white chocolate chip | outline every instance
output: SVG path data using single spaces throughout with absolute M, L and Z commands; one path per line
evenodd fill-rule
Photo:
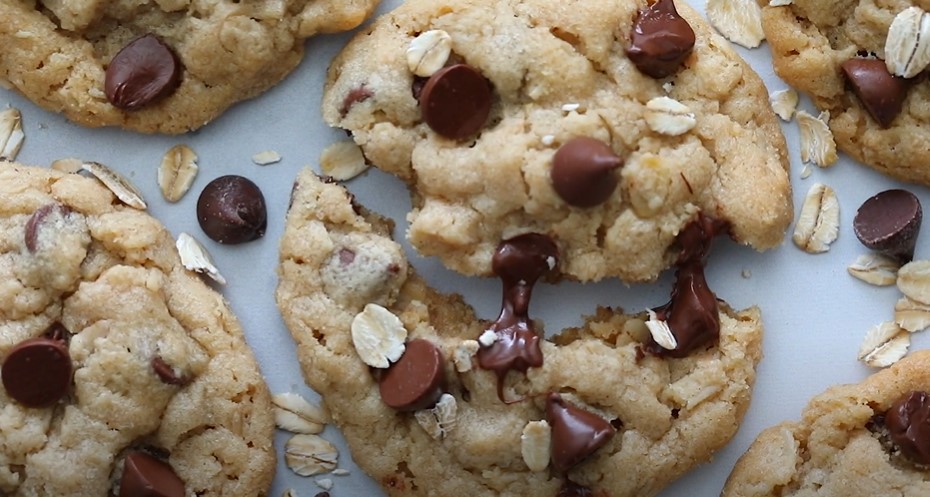
M 9 108 L 0 112 L 0 160 L 14 161 L 19 152 L 25 137 L 22 127 L 22 116 L 20 111 L 15 108 Z
M 905 355 L 910 344 L 909 333 L 893 322 L 887 321 L 874 327 L 868 331 L 859 349 L 858 359 L 871 367 L 884 367 L 892 365 Z
M 761 20 L 762 15 L 761 8 L 756 0 L 708 0 L 705 7 L 706 15 L 713 26 L 728 40 L 748 48 L 757 48 L 765 38 Z
M 157 181 L 164 198 L 170 202 L 178 202 L 190 188 L 199 170 L 196 153 L 188 145 L 180 144 L 170 148 L 163 158 L 157 174 Z
M 444 392 L 440 397 L 435 406 L 430 409 L 426 409 L 415 412 L 414 416 L 419 425 L 435 440 L 440 440 L 446 437 L 455 427 L 457 416 L 457 404 L 454 396 Z
M 544 471 L 548 466 L 550 458 L 551 429 L 547 421 L 543 420 L 538 421 L 530 421 L 525 425 L 521 435 L 521 452 L 523 459 L 530 471 L 537 472 Z
M 284 454 L 285 462 L 290 469 L 300 476 L 309 476 L 330 471 L 336 468 L 338 457 L 338 450 L 333 444 L 317 435 L 309 434 L 296 434 L 286 442 Z
M 258 165 L 263 166 L 276 163 L 281 161 L 282 159 L 281 155 L 277 152 L 273 150 L 267 150 L 254 154 L 251 158 L 252 162 Z
M 329 176 L 338 181 L 346 181 L 355 177 L 365 171 L 368 167 L 362 150 L 354 141 L 340 141 L 328 145 L 323 151 L 320 158 L 320 167 L 323 174 Z
M 147 206 L 140 192 L 129 180 L 119 173 L 102 164 L 95 162 L 83 162 L 81 166 L 81 170 L 88 172 L 96 178 L 107 187 L 110 191 L 114 193 L 119 200 L 133 208 L 141 210 L 145 210 Z
M 816 117 L 802 110 L 796 112 L 796 119 L 799 127 L 800 149 L 801 159 L 803 163 L 812 162 L 820 167 L 827 167 L 834 164 L 838 159 L 837 150 L 833 135 L 828 125 L 830 114 L 826 111 L 822 112 Z
M 180 233 L 176 242 L 176 246 L 183 266 L 188 270 L 200 273 L 205 274 L 218 283 L 222 285 L 226 285 L 226 280 L 220 273 L 214 264 L 211 257 L 204 246 L 189 234 L 185 233 Z
M 272 399 L 274 407 L 275 422 L 278 428 L 294 433 L 309 434 L 320 434 L 328 421 L 327 413 L 321 408 L 311 403 L 296 393 L 282 393 L 275 395 Z
M 793 89 L 789 88 L 773 92 L 770 96 L 770 103 L 774 112 L 784 121 L 790 121 L 796 110 L 799 100 L 799 94 Z
M 428 77 L 441 69 L 447 61 L 451 53 L 452 39 L 448 33 L 442 30 L 430 30 L 422 33 L 412 40 L 406 51 L 406 59 L 409 70 L 417 76 Z
M 925 69 L 930 63 L 930 15 L 919 7 L 913 6 L 898 13 L 890 25 L 884 47 L 885 53 L 885 63 L 890 73 L 903 78 L 912 78 Z
M 647 310 L 649 317 L 645 324 L 655 342 L 663 348 L 667 350 L 674 350 L 677 346 L 677 341 L 675 337 L 672 333 L 666 321 L 658 319 L 656 314 L 652 309 Z
M 868 254 L 860 255 L 854 262 L 847 267 L 849 274 L 858 279 L 867 283 L 877 286 L 890 286 L 896 283 L 898 270 L 901 266 L 900 262 L 890 257 L 876 253 L 870 253 Z
M 923 304 L 910 299 L 906 297 L 902 297 L 895 304 L 894 320 L 897 325 L 909 332 L 918 332 L 930 327 L 930 305 Z
M 833 189 L 821 183 L 815 183 L 807 193 L 798 218 L 792 238 L 793 242 L 804 251 L 810 253 L 819 253 L 828 251 L 831 243 L 836 240 L 839 232 L 839 207 L 837 198 Z
M 407 335 L 407 331 L 400 319 L 388 310 L 380 305 L 369 303 L 354 318 L 351 324 L 351 337 L 356 350 L 362 361 L 367 365 L 378 368 L 386 368 L 401 357 L 405 349 L 405 342 Z
M 694 128 L 696 120 L 694 115 L 687 106 L 676 100 L 665 96 L 653 98 L 647 102 L 644 118 L 650 129 L 661 134 L 672 136 L 677 136 L 685 133 Z

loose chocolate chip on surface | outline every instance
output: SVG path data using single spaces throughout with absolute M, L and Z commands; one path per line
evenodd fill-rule
M 174 471 L 169 464 L 141 451 L 131 452 L 125 459 L 124 466 L 119 488 L 119 497 L 185 497 L 185 488 L 183 482 Z
M 608 421 L 595 414 L 576 407 L 569 403 L 564 401 L 558 393 L 550 393 L 546 402 L 546 418 L 552 429 L 551 450 L 551 457 L 553 465 L 558 471 L 567 471 L 582 461 L 608 442 L 613 436 L 615 432 Z
M 443 393 L 445 385 L 444 373 L 445 369 L 444 359 L 441 350 L 430 341 L 423 339 L 413 339 L 406 343 L 405 351 L 398 361 L 389 367 L 382 376 L 379 385 L 382 400 L 391 407 L 400 411 L 414 411 L 432 407 Z
M 116 107 L 126 110 L 135 110 L 170 94 L 176 89 L 180 81 L 181 65 L 172 49 L 156 36 L 152 34 L 147 34 L 136 39 L 128 44 L 117 53 L 110 62 L 106 70 L 105 83 L 105 92 L 108 100 Z
M 235 175 L 227 175 L 215 179 L 206 186 L 198 199 L 197 210 L 198 221 L 205 234 L 215 241 L 226 244 L 238 244 L 257 239 L 264 235 L 267 223 L 267 214 L 264 196 L 256 184 L 244 177 Z
M 37 337 L 20 342 L 9 351 L 0 371 L 4 387 L 11 398 L 28 407 L 46 407 L 52 405 L 67 394 L 70 387 L 72 372 L 72 363 L 67 346 L 63 341 L 45 337 Z
M 922 220 L 922 209 L 919 199 L 911 192 L 900 189 L 891 189 L 879 193 L 866 200 L 857 211 L 853 224 L 855 234 L 862 244 L 871 249 L 897 259 L 904 263 L 912 260 Z
M 912 391 L 895 402 L 885 415 L 885 424 L 889 431 L 892 443 L 908 458 L 915 463 L 925 465 L 930 464 L 930 394 L 920 391 Z
M 908 90 L 911 84 L 910 80 L 893 76 L 888 70 L 884 61 L 877 59 L 868 59 L 854 58 L 843 63 L 841 67 L 853 91 L 872 118 L 883 128 L 887 128 L 901 111 Z
M 425 83 L 420 93 L 419 101 L 422 117 L 429 127 L 442 136 L 452 139 L 464 139 L 477 133 L 484 125 L 489 115 L 492 102 L 492 94 L 490 82 L 474 68 L 466 64 L 456 64 L 442 69 L 433 74 Z
M 577 137 L 563 144 L 554 155 L 550 174 L 554 190 L 566 203 L 579 207 L 591 207 L 602 203 L 608 199 L 617 186 L 617 178 L 613 171 L 622 166 L 623 160 L 614 153 L 610 146 L 599 140 L 587 137 Z
M 631 45 L 626 50 L 627 55 L 636 67 L 646 75 L 658 79 L 674 74 L 690 54 L 695 43 L 695 34 L 688 22 L 679 15 L 672 0 L 660 0 L 640 11 L 634 23 L 631 38 Z

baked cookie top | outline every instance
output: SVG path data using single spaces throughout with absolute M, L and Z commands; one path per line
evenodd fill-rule
M 40 2 L 21 0 L 0 0 L 0 44 L 4 47 L 0 65 L 0 78 L 38 105 L 86 126 L 118 126 L 144 132 L 181 133 L 201 127 L 234 103 L 255 96 L 283 79 L 302 59 L 305 39 L 315 34 L 348 30 L 360 24 L 377 5 L 377 0 L 143 0 L 55 0 Z
M 0 327 L 0 494 L 8 496 L 134 496 L 151 484 L 166 496 L 264 496 L 269 491 L 276 459 L 272 443 L 274 423 L 269 392 L 238 322 L 223 297 L 181 266 L 171 235 L 158 221 L 141 211 L 125 206 L 95 179 L 4 162 L 0 166 Z
M 761 321 L 757 308 L 736 312 L 710 296 L 718 334 L 683 354 L 655 349 L 644 314 L 633 316 L 602 307 L 581 326 L 544 339 L 528 312 L 534 277 L 560 263 L 551 256 L 552 243 L 538 233 L 512 239 L 494 259 L 504 284 L 501 316 L 495 321 L 480 319 L 459 296 L 439 294 L 412 271 L 401 247 L 390 238 L 392 223 L 357 206 L 343 187 L 321 181 L 308 168 L 296 181 L 281 246 L 277 303 L 294 338 L 305 379 L 320 395 L 349 443 L 353 458 L 391 495 L 442 495 L 537 496 L 576 495 L 647 497 L 701 462 L 706 461 L 734 435 L 749 401 L 761 350 Z M 670 318 L 668 322 L 681 343 L 687 340 Z
M 439 257 L 449 268 L 468 275 L 491 275 L 491 257 L 500 240 L 529 232 L 544 233 L 557 241 L 565 277 L 587 281 L 617 276 L 627 281 L 650 281 L 675 261 L 674 238 L 697 211 L 729 222 L 732 238 L 761 250 L 780 244 L 793 214 L 785 143 L 761 79 L 686 3 L 663 0 L 647 6 L 647 1 L 468 0 L 460 1 L 409 0 L 357 35 L 332 62 L 324 92 L 323 115 L 328 124 L 349 130 L 370 163 L 407 181 L 413 198 L 408 239 L 421 254 Z
M 771 50 L 775 71 L 785 82 L 808 95 L 819 109 L 828 112 L 828 123 L 839 148 L 857 160 L 899 180 L 930 184 L 930 169 L 926 165 L 927 144 L 930 140 L 930 103 L 930 88 L 922 83 L 929 54 L 913 57 L 920 20 L 919 12 L 911 10 L 894 30 L 890 29 L 896 17 L 909 8 L 930 8 L 926 2 L 903 0 L 876 2 L 868 0 L 795 0 L 789 5 L 769 8 L 767 0 L 759 0 L 763 6 L 763 28 Z M 893 76 L 889 64 L 907 78 Z M 923 32 L 921 40 L 926 44 L 927 34 Z M 908 39 L 904 32 L 909 32 L 915 37 Z
M 800 421 L 785 422 L 763 431 L 737 463 L 724 488 L 722 497 L 784 496 L 822 496 L 869 497 L 877 495 L 894 495 L 913 497 L 928 495 L 930 484 L 927 479 L 927 466 L 930 462 L 930 449 L 927 425 L 930 412 L 930 351 L 916 351 L 889 368 L 872 375 L 859 384 L 834 386 L 812 399 L 803 412 Z

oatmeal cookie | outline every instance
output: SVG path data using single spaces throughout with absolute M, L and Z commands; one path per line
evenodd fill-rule
M 930 483 L 927 479 L 927 466 L 930 462 L 930 395 L 930 351 L 916 351 L 887 369 L 879 371 L 858 384 L 832 387 L 811 400 L 803 412 L 800 421 L 785 422 L 763 431 L 737 463 L 724 488 L 722 497 L 826 496 L 867 497 L 886 495 L 916 497 L 930 494 Z
M 54 0 L 41 2 L 21 0 L 0 0 L 0 45 L 4 46 L 0 66 L 0 78 L 38 105 L 86 126 L 118 126 L 144 132 L 181 133 L 201 127 L 234 103 L 255 96 L 283 79 L 302 59 L 305 39 L 318 33 L 342 31 L 358 26 L 373 10 L 378 0 L 185 0 L 103 1 Z
M 0 165 L 0 395 L 0 494 L 11 497 L 136 495 L 254 497 L 267 495 L 274 473 L 275 455 L 272 443 L 274 424 L 270 395 L 239 324 L 223 298 L 180 264 L 173 239 L 164 227 L 148 214 L 121 204 L 112 193 L 93 178 L 5 162 Z
M 877 2 L 869 0 L 796 0 L 785 6 L 768 6 L 768 0 L 759 0 L 763 7 L 763 26 L 772 54 L 775 71 L 787 83 L 808 95 L 819 109 L 828 113 L 828 124 L 840 149 L 857 160 L 885 174 L 904 181 L 930 184 L 930 169 L 926 160 L 930 139 L 930 88 L 923 81 L 927 72 L 922 68 L 930 58 L 911 55 L 918 32 L 924 45 L 930 37 L 928 19 L 920 26 L 920 11 L 930 7 L 926 2 L 903 0 Z M 904 14 L 894 30 L 890 29 L 896 17 Z M 897 58 L 913 61 L 909 64 L 898 64 Z M 910 31 L 916 37 L 908 41 L 905 31 Z M 908 21 L 918 23 L 907 28 Z
M 540 234 L 521 235 L 505 242 L 495 255 L 495 269 L 503 283 L 503 306 L 497 321 L 479 319 L 459 296 L 442 294 L 430 288 L 410 267 L 401 247 L 390 238 L 392 223 L 356 205 L 343 187 L 321 181 L 308 169 L 301 173 L 295 185 L 281 246 L 277 303 L 294 338 L 305 379 L 320 394 L 348 442 L 354 460 L 393 496 L 526 496 L 587 495 L 621 497 L 649 497 L 694 466 L 707 460 L 733 436 L 749 403 L 761 350 L 761 322 L 758 308 L 736 311 L 710 296 L 710 304 L 684 304 L 678 299 L 647 314 L 627 315 L 616 309 L 601 308 L 580 327 L 546 338 L 528 313 L 534 281 L 560 264 L 551 240 Z M 700 328 L 705 320 L 716 324 L 718 335 L 684 348 L 661 349 L 650 337 L 649 327 L 667 323 L 679 344 L 695 342 L 670 318 L 665 322 L 655 316 L 675 315 L 678 304 L 687 307 L 691 327 Z M 679 279 L 687 279 L 688 263 L 679 266 Z M 704 277 L 692 273 L 697 288 Z
M 685 2 L 633 0 L 505 0 L 409 0 L 356 36 L 331 64 L 324 92 L 322 112 L 328 125 L 349 130 L 370 163 L 405 180 L 414 199 L 408 238 L 420 254 L 439 257 L 448 267 L 467 275 L 491 275 L 491 256 L 500 240 L 533 231 L 554 238 L 565 258 L 561 270 L 566 278 L 588 281 L 617 276 L 627 281 L 650 281 L 675 261 L 674 238 L 698 210 L 729 222 L 733 239 L 761 250 L 779 245 L 793 216 L 785 141 L 761 79 L 709 25 Z

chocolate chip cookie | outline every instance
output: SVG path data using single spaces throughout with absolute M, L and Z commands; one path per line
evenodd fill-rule
M 782 423 L 763 431 L 737 463 L 724 488 L 722 497 L 826 496 L 861 497 L 883 495 L 914 497 L 928 495 L 930 484 L 927 480 L 927 469 L 930 461 L 930 351 L 917 351 L 888 368 L 872 375 L 859 384 L 835 386 L 812 399 L 803 412 L 801 420 Z
M 234 103 L 255 96 L 283 79 L 302 59 L 305 39 L 316 34 L 350 29 L 361 23 L 375 7 L 378 0 L 195 0 L 95 1 L 53 0 L 41 2 L 2 0 L 0 4 L 0 44 L 4 47 L 0 65 L 0 78 L 38 105 L 86 126 L 118 126 L 144 132 L 181 133 L 201 127 Z
M 4 496 L 230 496 L 255 497 L 267 495 L 274 472 L 275 456 L 272 441 L 274 426 L 270 395 L 239 324 L 224 299 L 181 265 L 171 236 L 159 222 L 143 212 L 124 205 L 94 178 L 5 162 L 0 164 L 0 326 L 0 492 Z
M 930 38 L 930 19 L 920 6 L 927 8 L 925 3 L 904 0 L 886 2 L 821 0 L 796 0 L 785 6 L 768 6 L 769 1 L 759 0 L 763 7 L 763 26 L 772 54 L 775 71 L 786 82 L 809 96 L 818 108 L 829 113 L 828 122 L 839 148 L 857 160 L 883 173 L 904 181 L 930 184 L 930 168 L 926 165 L 927 145 L 930 140 L 930 117 L 926 102 L 930 101 L 930 88 L 923 84 L 930 55 L 924 47 Z
M 305 380 L 321 395 L 348 442 L 354 459 L 391 495 L 576 496 L 649 497 L 694 466 L 705 461 L 734 435 L 748 404 L 761 351 L 761 322 L 758 308 L 736 311 L 715 298 L 704 282 L 702 260 L 720 223 L 696 215 L 681 236 L 677 282 L 670 302 L 640 315 L 628 315 L 615 308 L 600 308 L 580 326 L 546 338 L 530 311 L 534 286 L 543 284 L 562 262 L 554 239 L 541 233 L 523 233 L 500 243 L 491 263 L 502 284 L 502 310 L 496 319 L 480 319 L 459 296 L 435 292 L 411 269 L 401 247 L 390 238 L 391 222 L 361 208 L 343 187 L 320 180 L 309 169 L 302 172 L 295 183 L 281 246 L 277 303 L 296 342 Z
M 785 143 L 761 79 L 685 2 L 633 0 L 527 1 L 469 0 L 461 1 L 409 0 L 356 36 L 331 64 L 324 93 L 323 114 L 328 125 L 349 130 L 370 163 L 407 181 L 413 198 L 408 239 L 420 254 L 439 257 L 449 268 L 468 275 L 492 275 L 492 255 L 501 240 L 533 231 L 553 238 L 563 256 L 560 270 L 566 278 L 589 281 L 616 276 L 628 281 L 650 281 L 676 260 L 675 238 L 698 211 L 728 222 L 731 238 L 761 250 L 779 245 L 793 215 Z

